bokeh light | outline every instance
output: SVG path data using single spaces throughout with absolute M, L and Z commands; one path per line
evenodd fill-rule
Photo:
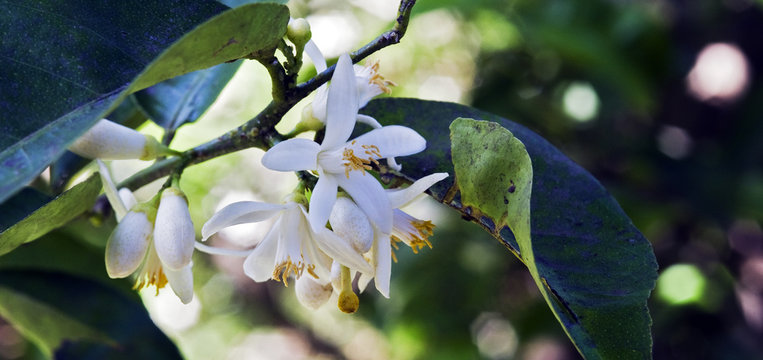
M 689 264 L 677 264 L 671 266 L 663 271 L 658 277 L 656 292 L 660 299 L 672 305 L 682 305 L 700 302 L 705 292 L 707 282 L 703 274 L 695 265 Z
M 687 83 L 690 93 L 699 100 L 717 104 L 724 104 L 735 100 L 745 91 L 750 77 L 748 61 L 741 49 L 735 45 L 727 43 L 714 43 L 706 46 L 699 54 L 696 61 L 687 78 Z
M 579 122 L 587 122 L 595 118 L 599 111 L 600 101 L 595 89 L 588 83 L 584 82 L 573 82 L 566 87 L 563 96 L 563 105 L 565 113 L 573 119 Z

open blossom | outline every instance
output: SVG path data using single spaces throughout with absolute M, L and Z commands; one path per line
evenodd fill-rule
M 285 171 L 313 170 L 318 172 L 319 178 L 313 192 L 310 204 L 309 221 L 314 231 L 324 228 L 336 200 L 338 186 L 348 193 L 363 211 L 383 233 L 389 234 L 392 227 L 392 208 L 381 184 L 372 176 L 365 173 L 377 159 L 414 154 L 423 150 L 426 145 L 426 140 L 410 128 L 395 125 L 378 128 L 349 141 L 358 113 L 358 94 L 355 86 L 355 76 L 349 56 L 345 54 L 340 57 L 329 88 L 327 103 L 327 118 L 325 135 L 321 144 L 305 139 L 290 139 L 276 145 L 267 152 L 262 159 L 263 165 L 273 170 Z
M 76 154 L 86 158 L 95 159 L 117 160 L 118 159 L 133 159 L 150 160 L 155 158 L 159 153 L 164 151 L 162 145 L 158 143 L 154 137 L 143 134 L 135 130 L 110 121 L 106 119 L 102 119 L 70 145 L 68 149 Z
M 399 209 L 410 203 L 427 189 L 449 175 L 445 173 L 435 173 L 422 178 L 416 181 L 407 188 L 386 190 L 385 194 L 394 210 L 392 230 L 387 233 L 380 231 L 371 218 L 359 210 L 352 211 L 353 205 L 351 200 L 339 198 L 331 217 L 331 225 L 335 232 L 353 244 L 361 244 L 356 246 L 356 250 L 366 254 L 374 268 L 374 273 L 362 273 L 359 282 L 360 289 L 364 289 L 373 277 L 376 287 L 382 295 L 389 298 L 389 281 L 391 273 L 391 261 L 393 257 L 392 246 L 401 242 L 409 246 L 416 252 L 424 246 L 432 247 L 427 238 L 432 234 L 434 226 L 431 221 L 419 220 Z M 351 212 L 355 216 L 347 216 Z
M 378 72 L 379 64 L 376 62 L 369 66 L 353 65 L 357 93 L 358 109 L 362 108 L 373 98 L 384 93 L 390 94 L 390 87 L 396 85 L 391 81 L 387 80 Z M 302 115 L 302 121 L 305 123 L 312 123 L 317 122 L 325 124 L 327 116 L 328 84 L 323 84 L 316 92 L 312 103 L 305 108 Z M 313 41 L 308 41 L 305 47 L 305 51 L 315 64 L 316 71 L 320 73 L 328 68 L 324 57 Z M 369 125 L 374 128 L 380 128 L 381 124 L 372 117 L 360 114 L 356 114 L 356 120 Z M 388 157 L 387 160 L 389 166 L 397 171 L 401 171 L 401 166 L 395 162 L 394 157 Z
M 325 227 L 315 230 L 309 225 L 307 211 L 303 205 L 295 202 L 289 202 L 285 204 L 273 204 L 251 201 L 232 203 L 213 215 L 202 228 L 203 240 L 225 227 L 248 222 L 259 222 L 276 216 L 275 223 L 263 239 L 247 257 L 244 263 L 244 271 L 249 277 L 258 282 L 266 281 L 270 279 L 281 281 L 287 286 L 289 277 L 293 275 L 298 281 L 305 273 L 324 284 L 330 280 L 330 268 L 332 259 L 346 266 L 368 273 L 373 271 L 370 265 L 345 241 Z

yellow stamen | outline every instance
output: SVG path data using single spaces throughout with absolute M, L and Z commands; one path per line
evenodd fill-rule
M 287 288 L 288 286 L 288 279 L 289 275 L 293 274 L 298 279 L 301 275 L 305 268 L 305 264 L 301 261 L 296 264 L 292 262 L 290 258 L 287 258 L 287 260 L 282 262 L 275 267 L 272 276 L 273 279 L 277 281 L 282 281 Z M 307 271 L 317 278 L 312 271 L 312 270 L 309 266 Z M 314 268 L 314 265 L 310 265 Z
M 168 284 L 168 280 L 163 270 L 162 265 L 155 250 L 153 249 L 153 245 L 150 247 L 147 256 L 139 272 L 132 290 L 139 291 L 152 285 L 156 287 L 156 295 L 158 295 L 160 289 Z
M 365 175 L 365 170 L 370 170 L 373 168 L 369 165 L 373 163 L 378 166 L 379 164 L 375 157 L 381 158 L 379 147 L 372 145 L 362 145 L 362 147 L 365 151 L 367 158 L 361 158 L 355 155 L 353 149 L 345 148 L 343 152 L 343 157 L 345 169 L 345 175 L 349 180 L 349 171 L 356 170 L 362 171 L 363 175 Z M 357 141 L 353 140 L 350 144 L 354 145 Z
M 369 80 L 369 84 L 373 85 L 377 85 L 384 93 L 388 94 L 392 93 L 391 92 L 390 86 L 398 86 L 393 82 L 385 79 L 382 75 L 378 73 L 379 66 L 379 62 L 377 60 L 374 64 L 369 67 L 371 69 L 372 75 Z

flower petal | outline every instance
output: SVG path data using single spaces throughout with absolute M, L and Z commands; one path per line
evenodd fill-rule
M 391 125 L 372 130 L 354 139 L 353 151 L 357 153 L 363 153 L 362 145 L 372 145 L 378 147 L 379 153 L 375 158 L 383 158 L 410 155 L 423 151 L 426 146 L 426 140 L 414 130 L 407 127 L 396 125 Z
M 373 273 L 373 268 L 349 243 L 329 230 L 325 228 L 313 234 L 314 239 L 322 251 L 337 262 L 351 269 L 366 273 Z
M 112 278 L 121 278 L 126 277 L 135 271 L 140 265 L 145 257 L 146 252 L 149 245 L 153 227 L 144 212 L 129 212 L 116 227 L 110 236 L 107 243 L 105 255 L 105 262 L 108 275 Z
M 338 184 L 346 191 L 374 225 L 384 232 L 390 233 L 392 224 L 392 208 L 386 193 L 380 183 L 372 175 L 359 171 L 350 171 L 349 178 L 342 176 L 336 176 Z
M 271 279 L 274 270 L 275 262 L 275 257 L 279 238 L 281 219 L 279 218 L 263 239 L 244 261 L 243 267 L 245 274 L 257 282 L 263 282 Z
M 389 298 L 389 294 L 391 270 L 391 250 L 390 235 L 387 233 L 377 232 L 375 244 L 376 249 L 375 254 L 375 284 L 378 291 L 385 297 Z
M 343 145 L 349 138 L 354 128 L 355 123 L 358 110 L 358 106 L 356 82 L 352 62 L 348 55 L 345 54 L 339 57 L 329 88 L 327 103 L 327 115 L 325 136 L 320 149 L 332 149 Z
M 313 170 L 317 169 L 317 155 L 320 150 L 320 145 L 308 139 L 295 138 L 284 141 L 277 144 L 266 152 L 261 161 L 263 165 L 269 169 L 279 171 L 288 171 Z
M 95 159 L 99 167 L 99 174 L 101 178 L 105 194 L 115 213 L 116 218 L 118 222 L 126 215 L 130 208 L 124 204 L 124 202 L 121 198 L 111 177 L 109 169 L 106 166 L 100 159 Z
M 195 240 L 195 230 L 191 219 L 187 201 L 177 189 L 172 187 L 164 190 L 158 207 L 154 229 L 154 244 L 158 256 L 164 266 L 177 271 L 190 263 L 194 248 Z
M 327 69 L 327 64 L 325 59 L 323 55 L 313 40 L 309 40 L 305 45 L 304 50 L 305 52 L 314 64 L 317 73 L 321 73 Z
M 406 205 L 433 185 L 449 176 L 447 173 L 435 173 L 424 177 L 416 181 L 408 187 L 403 189 L 389 190 L 386 191 L 392 208 L 399 208 Z
M 337 181 L 335 176 L 328 174 L 321 173 L 317 183 L 313 190 L 309 206 L 309 211 L 308 218 L 312 229 L 317 232 L 319 230 L 325 228 L 327 222 L 336 199 L 337 193 Z
M 173 270 L 168 268 L 164 268 L 164 272 L 171 288 L 176 295 L 180 299 L 183 304 L 187 304 L 191 302 L 193 298 L 193 285 L 192 262 L 178 270 Z
M 287 207 L 282 204 L 274 204 L 252 201 L 243 201 L 230 204 L 216 212 L 202 227 L 202 242 L 215 233 L 226 227 L 244 223 L 249 223 L 262 221 L 275 215 Z

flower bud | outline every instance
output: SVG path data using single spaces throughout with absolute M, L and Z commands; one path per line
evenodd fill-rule
M 160 260 L 164 266 L 172 270 L 179 270 L 190 263 L 194 248 L 195 238 L 195 232 L 185 195 L 177 187 L 171 187 L 164 190 L 159 203 L 154 230 L 154 245 Z
M 325 284 L 326 285 L 320 283 L 310 275 L 298 277 L 296 282 L 295 291 L 298 301 L 304 306 L 313 310 L 316 310 L 328 301 L 333 291 L 331 283 Z
M 351 199 L 344 197 L 339 197 L 336 202 L 332 210 L 329 220 L 334 233 L 351 244 L 353 248 L 361 254 L 367 252 L 371 247 L 373 242 L 374 234 L 373 228 L 364 212 Z
M 287 27 L 287 31 L 286 35 L 289 40 L 296 45 L 302 46 L 310 40 L 312 35 L 309 23 L 303 18 L 298 18 L 290 21 Z
M 162 145 L 158 143 L 156 139 L 132 129 L 110 121 L 106 119 L 103 119 L 98 122 L 90 129 L 69 146 L 69 150 L 81 156 L 93 159 L 97 158 L 110 160 L 119 159 L 134 159 L 149 160 L 154 159 L 161 150 Z
M 105 259 L 107 274 L 112 278 L 122 278 L 127 276 L 134 272 L 141 264 L 145 256 L 150 240 L 153 228 L 150 214 L 146 212 L 146 209 L 141 208 L 134 211 L 130 211 L 126 215 L 116 227 L 109 238 L 106 246 Z

